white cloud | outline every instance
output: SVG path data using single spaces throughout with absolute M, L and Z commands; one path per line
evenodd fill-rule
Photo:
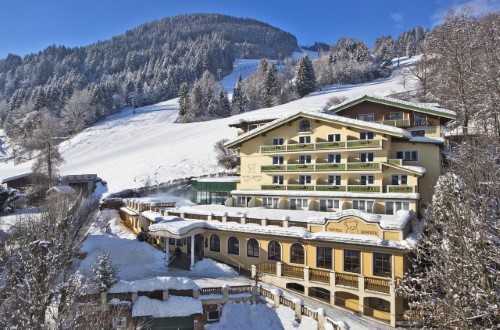
M 398 12 L 393 12 L 395 13 L 391 13 L 390 16 L 393 21 L 397 26 L 401 26 L 404 20 L 402 13 Z
M 442 6 L 437 9 L 432 16 L 433 26 L 443 23 L 447 13 L 450 10 L 454 10 L 455 12 L 459 12 L 466 7 L 469 7 L 474 15 L 478 15 L 491 12 L 500 11 L 500 0 L 470 0 L 466 1 L 462 0 L 455 0 L 451 1 L 441 1 Z

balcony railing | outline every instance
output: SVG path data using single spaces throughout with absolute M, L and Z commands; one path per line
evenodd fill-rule
M 322 164 L 315 164 L 315 167 L 316 171 L 345 171 L 346 165 L 345 163 L 324 163 Z
M 294 152 L 308 151 L 319 150 L 327 150 L 350 149 L 365 149 L 382 148 L 382 140 L 378 139 L 373 140 L 355 140 L 332 142 L 324 142 L 301 144 L 273 145 L 269 145 L 261 146 L 260 149 L 261 153 L 271 153 Z
M 347 187 L 347 191 L 350 192 L 373 193 L 378 193 L 382 191 L 382 187 L 381 186 L 361 185 L 350 185 L 348 186 Z
M 347 287 L 358 290 L 361 279 L 362 289 L 386 294 L 390 294 L 391 283 L 391 279 L 387 279 L 370 277 L 362 277 L 359 275 L 335 272 L 325 269 L 309 268 L 309 281 L 331 284 L 333 274 L 335 277 L 335 286 L 340 286 Z M 297 266 L 280 263 L 263 262 L 263 263 L 255 265 L 258 272 L 267 274 L 273 276 L 282 276 L 291 277 L 304 280 L 304 273 L 305 267 L 301 266 Z M 278 274 L 280 268 L 282 274 Z
M 365 277 L 365 290 L 380 292 L 389 294 L 390 292 L 390 281 L 387 279 L 376 279 L 378 278 Z
M 312 164 L 298 164 L 296 165 L 287 165 L 287 171 L 300 171 L 298 172 L 307 171 L 314 171 L 314 165 Z
M 357 162 L 351 163 L 329 163 L 307 164 L 276 165 L 261 165 L 261 172 L 311 172 L 318 171 L 316 172 L 327 171 L 381 171 L 381 163 Z
M 414 186 L 402 185 L 388 185 L 387 188 L 387 192 L 390 193 L 413 193 L 415 192 L 415 188 Z
M 397 165 L 401 166 L 403 165 L 402 160 L 403 159 L 388 159 L 387 161 L 388 163 Z
M 288 185 L 287 188 L 287 190 L 296 191 L 313 191 L 315 190 L 315 186 L 309 185 Z
M 379 123 L 386 125 L 398 127 L 409 127 L 410 125 L 410 120 L 408 119 L 396 119 L 394 120 L 386 120 L 376 122 Z
M 310 269 L 309 274 L 309 279 L 312 281 L 314 281 L 326 283 L 330 283 L 330 271 L 315 269 Z
M 358 162 L 356 163 L 347 163 L 347 170 L 360 171 L 374 171 L 381 170 L 381 165 L 380 163 L 368 162 Z
M 296 278 L 303 279 L 304 277 L 304 272 L 303 267 L 298 266 L 294 266 L 282 264 L 282 274 L 283 276 Z
M 287 186 L 285 185 L 262 185 L 261 188 L 263 190 L 286 190 L 287 188 Z
M 348 287 L 357 288 L 358 288 L 358 277 L 357 275 L 353 275 L 340 273 L 335 273 L 335 285 L 339 285 Z
M 316 187 L 316 191 L 328 191 L 332 192 L 339 191 L 346 191 L 346 186 L 332 185 L 319 185 L 317 186 Z

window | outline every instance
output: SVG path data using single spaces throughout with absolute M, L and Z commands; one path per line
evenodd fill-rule
M 360 273 L 361 268 L 360 267 L 360 251 L 356 250 L 344 250 L 344 272 Z
M 391 254 L 379 253 L 374 252 L 373 255 L 373 275 L 375 276 L 392 277 L 391 264 Z
M 341 141 L 341 134 L 328 134 L 328 142 L 337 142 Z
M 397 211 L 402 210 L 409 210 L 409 202 L 391 201 L 387 201 L 385 204 L 385 213 L 389 215 L 393 215 L 397 213 Z
M 298 132 L 304 132 L 311 131 L 311 128 L 310 121 L 305 119 L 299 122 Z
M 218 235 L 214 234 L 210 236 L 210 251 L 219 252 L 220 252 L 220 239 Z
M 320 211 L 325 212 L 331 210 L 335 210 L 339 209 L 340 201 L 337 199 L 321 199 L 320 202 Z
M 284 157 L 282 156 L 273 156 L 273 165 L 280 165 L 284 164 Z
M 290 204 L 290 209 L 292 210 L 303 209 L 307 209 L 308 205 L 308 199 L 297 199 L 293 198 L 289 200 Z
M 374 175 L 360 175 L 360 185 L 373 185 L 374 183 Z
M 246 196 L 237 196 L 236 201 L 237 206 L 240 206 L 247 207 L 249 202 L 250 202 L 251 198 L 252 197 Z
M 311 137 L 309 136 L 300 136 L 299 139 L 299 143 L 302 144 L 307 144 L 311 143 Z
M 303 185 L 307 185 L 311 184 L 312 178 L 310 175 L 299 175 L 299 184 Z
M 280 175 L 274 175 L 273 178 L 273 184 L 276 185 L 283 185 L 284 183 L 284 176 Z
M 238 238 L 232 236 L 228 238 L 228 254 L 240 255 L 239 254 L 239 242 Z
M 328 163 L 340 163 L 341 161 L 341 154 L 328 154 Z
M 300 155 L 299 158 L 299 163 L 302 164 L 310 164 L 312 160 L 311 155 Z
M 268 245 L 268 260 L 281 261 L 281 247 L 278 241 L 270 241 Z
M 390 302 L 380 298 L 375 298 L 371 297 L 369 298 L 368 299 L 368 307 L 373 309 L 385 312 L 390 313 Z
M 416 131 L 411 131 L 412 138 L 413 137 L 424 137 L 425 135 L 425 130 L 414 130 Z
M 360 153 L 359 156 L 360 154 L 359 158 L 360 162 L 373 162 L 374 160 L 374 153 L 370 152 L 371 153 Z
M 372 132 L 360 132 L 360 139 L 363 140 L 370 140 L 374 139 L 374 133 Z
M 252 238 L 247 241 L 247 256 L 249 257 L 253 257 L 258 258 L 259 256 L 259 245 L 257 240 Z
M 282 138 L 273 138 L 273 145 L 283 145 L 284 143 L 284 139 Z
M 415 122 L 414 126 L 426 126 L 428 125 L 427 118 L 426 116 L 416 114 L 415 117 Z
M 398 120 L 403 119 L 403 112 L 391 112 L 390 114 L 390 118 L 388 119 L 393 120 Z
M 248 129 L 249 131 L 257 128 L 259 126 L 256 124 L 250 124 L 248 127 Z
M 208 311 L 207 314 L 207 321 L 214 321 L 219 320 L 220 316 L 220 311 L 216 310 L 214 311 Z
M 341 185 L 341 175 L 329 175 L 328 178 L 328 184 L 331 185 Z
M 295 244 L 292 244 L 291 249 L 290 261 L 291 263 L 304 264 L 304 248 L 301 244 L 297 243 L 293 243 Z
M 415 151 L 397 151 L 396 153 L 396 157 L 397 159 L 401 159 L 407 161 L 418 161 L 418 151 L 414 150 Z
M 399 174 L 395 174 L 391 175 L 391 185 L 407 185 L 408 180 L 408 176 L 407 175 Z
M 320 268 L 332 269 L 332 248 L 326 247 L 317 247 L 316 260 L 316 265 L 319 269 Z
M 263 197 L 263 207 L 269 208 L 273 208 L 275 209 L 279 208 L 279 198 L 265 197 Z
M 374 201 L 360 200 L 353 200 L 352 204 L 352 208 L 355 209 L 370 213 L 373 213 L 374 203 Z
M 358 114 L 357 119 L 360 120 L 371 122 L 375 121 L 374 120 L 374 113 L 370 113 L 366 114 Z

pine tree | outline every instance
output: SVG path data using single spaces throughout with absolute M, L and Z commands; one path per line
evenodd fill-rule
M 266 108 L 274 106 L 276 102 L 277 90 L 278 92 L 276 77 L 277 71 L 276 67 L 274 63 L 273 63 L 268 66 L 267 72 L 266 70 L 265 74 L 265 78 L 263 86 L 263 93 L 264 105 Z
M 233 92 L 231 104 L 231 114 L 235 115 L 238 114 L 242 113 L 246 110 L 244 108 L 245 100 L 242 87 L 243 87 L 242 77 L 239 73 L 238 79 L 233 90 Z
M 303 97 L 308 94 L 314 91 L 316 87 L 316 80 L 315 73 L 313 68 L 312 63 L 307 54 L 299 60 L 297 67 L 295 79 L 296 86 L 299 97 Z
M 188 112 L 189 106 L 189 89 L 187 83 L 182 83 L 179 89 L 179 108 L 180 106 L 179 115 L 180 117 L 184 117 Z
M 110 256 L 105 251 L 101 251 L 98 257 L 96 262 L 92 268 L 93 276 L 92 281 L 95 286 L 99 292 L 105 292 L 114 284 L 118 281 L 117 274 L 119 269 L 111 263 Z

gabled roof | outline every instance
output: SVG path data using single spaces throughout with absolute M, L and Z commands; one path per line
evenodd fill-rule
M 361 129 L 368 129 L 372 131 L 397 137 L 409 140 L 412 138 L 411 134 L 407 131 L 403 129 L 391 126 L 344 117 L 334 114 L 330 114 L 322 112 L 300 111 L 299 112 L 276 119 L 253 130 L 249 131 L 226 143 L 226 147 L 233 147 L 243 142 L 280 126 L 289 121 L 291 121 L 302 117 L 312 119 L 316 119 Z
M 436 107 L 424 103 L 410 102 L 392 98 L 386 97 L 377 96 L 369 95 L 363 95 L 363 96 L 350 99 L 328 109 L 333 112 L 337 113 L 357 104 L 367 101 L 380 104 L 398 107 L 422 113 L 433 115 L 450 119 L 456 119 L 456 113 L 450 110 Z

